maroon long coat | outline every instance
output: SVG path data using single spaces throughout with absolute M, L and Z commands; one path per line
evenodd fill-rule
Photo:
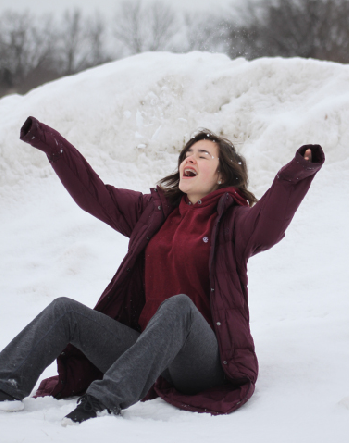
M 229 413 L 240 407 L 252 396 L 258 373 L 258 363 L 249 327 L 247 263 L 249 257 L 261 251 L 268 249 L 281 240 L 298 207 L 308 190 L 312 180 L 324 161 L 324 155 L 319 145 L 305 145 L 298 150 L 294 159 L 279 171 L 271 187 L 253 208 L 239 206 L 228 193 L 223 195 L 218 204 L 218 214 L 213 227 L 209 264 L 210 276 L 210 300 L 212 317 L 219 346 L 222 365 L 229 384 L 204 391 L 196 395 L 185 395 L 178 392 L 160 377 L 147 398 L 159 396 L 168 402 L 182 409 L 215 414 Z M 152 189 L 150 194 L 146 195 L 131 190 L 119 189 L 104 184 L 79 152 L 56 131 L 31 117 L 25 123 L 21 131 L 21 139 L 47 154 L 53 168 L 70 194 L 79 206 L 130 239 L 128 251 L 119 268 L 94 308 L 121 322 L 139 330 L 138 319 L 145 302 L 143 282 L 144 264 L 144 250 L 149 240 L 159 229 L 172 209 L 160 189 Z M 82 393 L 94 379 L 102 377 L 97 368 L 90 363 L 81 352 L 70 346 L 58 358 L 58 376 L 42 381 L 37 396 L 52 395 L 58 399 Z M 304 161 L 303 154 L 308 147 L 312 150 L 313 162 Z

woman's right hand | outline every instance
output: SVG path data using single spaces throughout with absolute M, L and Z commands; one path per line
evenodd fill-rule
M 307 149 L 304 154 L 304 159 L 307 161 L 312 162 L 312 154 L 311 149 Z

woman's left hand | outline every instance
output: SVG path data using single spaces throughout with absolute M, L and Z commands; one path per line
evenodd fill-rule
M 307 149 L 304 154 L 304 159 L 307 161 L 311 162 L 312 160 L 312 153 L 310 149 Z

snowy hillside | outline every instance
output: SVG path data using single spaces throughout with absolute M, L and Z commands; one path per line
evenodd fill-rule
M 52 171 L 45 155 L 19 140 L 19 129 L 29 114 L 56 129 L 80 150 L 104 181 L 113 185 L 144 191 L 175 168 L 178 151 L 198 127 L 206 127 L 233 140 L 249 164 L 251 190 L 261 197 L 282 165 L 292 159 L 297 148 L 305 143 L 320 143 L 325 150 L 326 163 L 314 181 L 283 241 L 274 248 L 249 260 L 249 280 L 251 327 L 260 363 L 260 374 L 255 395 L 242 409 L 230 415 L 219 417 L 180 411 L 160 400 L 139 403 L 124 412 L 124 418 L 104 417 L 73 428 L 61 428 L 60 419 L 74 407 L 74 400 L 26 399 L 24 413 L 0 413 L 0 442 L 93 441 L 145 442 L 211 442 L 215 441 L 266 442 L 347 442 L 349 433 L 349 350 L 349 310 L 347 256 L 349 203 L 349 66 L 301 59 L 262 59 L 251 62 L 239 59 L 233 61 L 223 55 L 196 52 L 188 54 L 145 53 L 50 83 L 23 96 L 9 96 L 0 100 L 0 245 L 1 348 L 53 299 L 60 296 L 72 297 L 92 307 L 116 270 L 126 250 L 128 240 L 77 208 Z M 53 363 L 43 376 L 52 375 L 56 370 Z

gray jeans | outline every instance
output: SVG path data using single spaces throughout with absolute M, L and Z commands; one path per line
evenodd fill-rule
M 161 374 L 178 390 L 187 394 L 193 394 L 214 386 L 224 384 L 224 374 L 221 365 L 217 340 L 214 333 L 194 304 L 186 295 L 180 294 L 164 301 L 141 334 L 103 314 L 93 310 L 78 302 L 67 298 L 56 299 L 29 324 L 22 331 L 0 354 L 0 389 L 18 399 L 28 396 L 35 385 L 39 376 L 50 363 L 54 361 L 69 342 L 83 352 L 89 360 L 97 366 L 104 375 L 102 380 L 95 381 L 88 387 L 87 392 L 97 398 L 110 410 L 117 411 L 128 407 L 145 397 L 149 389 Z

